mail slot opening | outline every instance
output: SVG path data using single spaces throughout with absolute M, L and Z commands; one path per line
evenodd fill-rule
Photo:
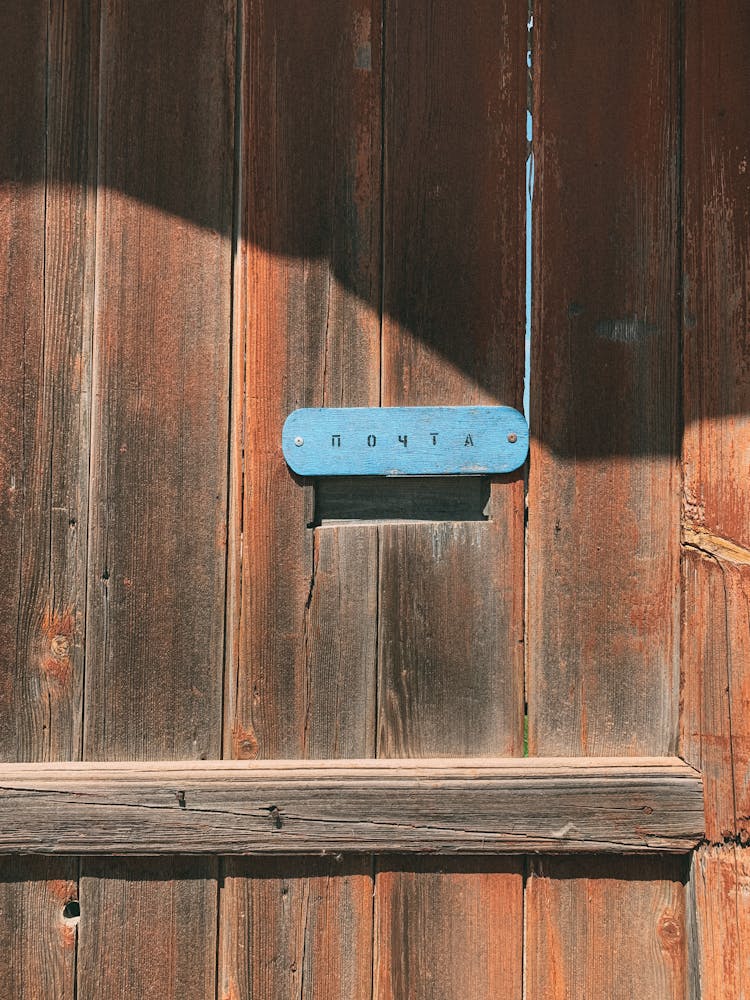
M 322 477 L 314 480 L 315 498 L 313 526 L 351 522 L 406 521 L 488 521 L 490 493 L 490 476 L 435 476 L 400 478 L 352 476 L 348 477 Z

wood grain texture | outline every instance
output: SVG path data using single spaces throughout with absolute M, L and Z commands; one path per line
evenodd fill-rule
M 5 137 L 0 154 L 1 239 L 0 266 L 0 370 L 3 384 L 0 396 L 0 566 L 3 584 L 0 590 L 0 625 L 2 721 L 0 725 L 0 747 L 4 758 L 16 759 L 30 739 L 22 737 L 40 710 L 41 679 L 39 666 L 31 677 L 21 657 L 32 614 L 24 585 L 28 572 L 30 543 L 24 527 L 34 512 L 26 509 L 26 494 L 40 474 L 33 466 L 36 409 L 41 392 L 39 372 L 44 330 L 44 212 L 46 65 L 46 3 L 24 5 L 12 2 L 2 7 L 0 28 L 9 45 L 0 73 L 0 109 Z
M 694 900 L 698 957 L 697 962 L 701 1000 L 745 1000 L 750 982 L 750 849 L 734 844 L 702 846 L 694 856 L 691 876 Z
M 8 858 L 0 860 L 0 965 L 3 971 L 0 980 L 0 999 L 7 1000 L 26 998 L 30 1000 L 75 1000 L 76 920 L 66 917 L 65 908 L 69 901 L 77 899 L 77 862 L 70 859 L 50 858 L 18 859 Z
M 748 514 L 750 467 L 750 298 L 748 291 L 748 264 L 750 256 L 750 109 L 742 96 L 742 82 L 747 76 L 747 42 L 750 35 L 750 10 L 739 0 L 720 0 L 709 9 L 699 4 L 688 4 L 685 11 L 684 184 L 684 398 L 685 430 L 683 454 L 685 483 L 685 518 L 691 525 L 750 549 L 750 518 Z
M 9 143 L 17 145 L 17 176 L 11 180 L 6 165 L 0 167 L 7 194 L 17 192 L 3 216 L 12 228 L 22 201 L 26 203 L 24 227 L 12 235 L 5 264 L 6 318 L 11 324 L 2 340 L 15 356 L 5 358 L 3 434 L 13 434 L 4 455 L 9 501 L 4 514 L 15 533 L 3 546 L 4 560 L 19 560 L 14 573 L 6 562 L 2 601 L 17 601 L 17 614 L 2 615 L 13 627 L 13 641 L 4 643 L 4 688 L 9 702 L 0 727 L 3 756 L 23 760 L 76 759 L 80 753 L 81 732 L 87 517 L 91 315 L 93 272 L 94 197 L 91 188 L 95 154 L 96 23 L 96 6 L 77 2 L 51 9 L 49 23 L 31 7 L 21 16 L 16 9 L 14 26 L 6 25 L 3 36 L 22 35 L 28 25 L 47 46 L 40 46 L 37 39 L 14 39 L 22 65 L 6 64 L 24 93 L 9 94 L 6 121 L 10 127 Z M 30 157 L 32 144 L 41 155 Z M 39 109 L 30 107 L 35 94 Z M 17 135 L 15 123 L 27 133 Z M 14 416 L 7 409 L 19 405 Z
M 501 1000 L 518 1000 L 521 996 L 522 962 L 522 861 L 515 859 L 495 860 L 433 859 L 382 862 L 377 878 L 374 995 L 378 1000 L 400 1000 L 407 997 L 423 1000 L 463 1000 L 467 998 L 492 997 Z
M 743 841 L 750 839 L 750 554 L 733 554 L 731 546 L 714 546 L 706 533 L 687 532 L 683 560 L 684 602 L 683 675 L 682 685 L 681 753 L 703 773 L 706 793 L 706 836 L 713 842 L 739 837 Z
M 85 697 L 84 756 L 88 759 L 215 758 L 221 753 L 223 643 L 227 512 L 227 460 L 234 112 L 234 4 L 227 0 L 151 3 L 110 0 L 102 7 L 91 480 Z M 218 864 L 214 861 L 84 861 L 81 874 L 82 917 L 78 961 L 78 995 L 108 1000 L 125 996 L 199 998 L 215 995 Z
M 535 110 L 534 335 L 532 339 L 531 415 L 533 440 L 529 482 L 528 661 L 529 749 L 532 754 L 670 753 L 676 748 L 679 623 L 678 330 L 678 27 L 677 5 L 640 2 L 623 6 L 541 0 L 535 19 Z
M 203 1000 L 215 996 L 216 970 L 217 879 L 214 863 L 189 858 L 129 859 L 87 860 L 81 881 L 80 894 L 81 914 L 77 997 L 118 998 L 138 997 L 144 1000 Z
M 523 370 L 525 15 L 518 5 L 481 1 L 467 10 L 442 1 L 390 4 L 386 8 L 382 405 L 423 405 L 520 404 Z M 385 756 L 475 755 L 521 752 L 523 709 L 523 477 L 518 475 L 493 482 L 488 523 L 383 525 L 380 530 L 379 685 L 378 755 Z
M 217 757 L 220 753 L 226 538 L 228 389 L 230 319 L 234 55 L 233 4 L 226 0 L 131 4 L 116 0 L 103 7 L 98 188 L 93 437 L 87 638 L 85 756 L 90 759 Z
M 235 287 L 234 397 L 243 401 L 233 420 L 232 465 L 234 512 L 231 534 L 224 756 L 237 758 L 332 757 L 365 756 L 374 754 L 377 593 L 377 528 L 370 526 L 314 527 L 313 486 L 291 475 L 281 452 L 281 430 L 288 413 L 302 406 L 374 406 L 379 400 L 381 81 L 381 13 L 379 0 L 334 0 L 322 6 L 245 0 L 242 10 L 239 242 Z M 330 862 L 289 862 L 261 868 L 253 863 L 226 861 L 220 923 L 219 995 L 227 1000 L 253 995 L 345 998 L 367 995 L 371 978 L 372 863 L 366 860 L 342 867 Z
M 676 859 L 572 859 L 534 859 L 525 892 L 526 932 L 526 997 L 548 1000 L 570 1000 L 581 997 L 591 1000 L 629 1000 L 636 997 L 647 997 L 651 1000 L 684 1000 L 686 990 L 687 948 L 685 930 L 686 862 Z
M 531 383 L 532 450 L 529 483 L 527 639 L 527 688 L 530 754 L 671 753 L 677 744 L 679 617 L 678 355 L 679 63 L 679 5 L 638 2 L 624 6 L 542 0 L 535 8 L 534 81 L 535 212 L 533 236 L 534 290 Z M 570 862 L 552 858 L 536 864 L 526 889 L 527 991 L 528 1000 L 565 998 L 683 997 L 686 986 L 685 907 L 680 871 L 672 861 Z
M 91 269 L 92 197 L 88 190 L 95 148 L 91 138 L 94 41 L 88 5 L 75 3 L 53 10 L 47 24 L 47 5 L 5 5 L 0 28 L 12 51 L 0 74 L 0 98 L 6 143 L 0 159 L 4 251 L 0 265 L 0 299 L 2 394 L 0 405 L 0 478 L 3 494 L 0 516 L 2 587 L 0 594 L 0 697 L 4 708 L 0 720 L 0 752 L 5 759 L 63 759 L 79 756 L 85 586 Z
M 725 0 L 709 11 L 698 4 L 686 7 L 685 38 L 685 89 L 684 188 L 685 192 L 684 407 L 686 424 L 683 447 L 684 485 L 684 519 L 683 753 L 706 772 L 707 830 L 711 841 L 737 835 L 746 841 L 750 836 L 750 404 L 748 269 L 750 265 L 750 111 L 741 97 L 738 81 L 747 77 L 747 40 L 750 35 L 750 11 L 741 3 Z M 733 25 L 728 37 L 720 25 Z
M 4 136 L 0 157 L 0 587 L 0 758 L 7 760 L 64 760 L 79 756 L 86 554 L 86 502 L 87 496 L 92 207 L 90 185 L 95 147 L 92 137 L 96 31 L 91 31 L 97 5 L 74 2 L 63 5 L 11 2 L 0 9 L 0 33 L 6 50 L 0 68 L 0 113 Z M 78 863 L 73 859 L 8 859 L 0 862 L 0 998 L 74 998 L 76 926 L 64 917 L 65 904 L 77 896 Z
M 746 845 L 750 836 L 750 430 L 749 306 L 750 224 L 750 112 L 740 93 L 748 72 L 747 43 L 750 33 L 750 10 L 737 0 L 724 0 L 708 8 L 699 4 L 685 5 L 684 52 L 684 226 L 683 369 L 685 430 L 683 444 L 683 623 L 681 753 L 704 772 L 706 795 L 706 833 L 709 843 L 696 854 L 692 870 L 692 896 L 699 986 L 703 1000 L 736 1000 L 750 991 L 750 954 L 745 944 L 750 932 L 750 864 Z
M 382 405 L 521 404 L 523 366 L 525 90 L 525 9 L 517 4 L 484 0 L 460 7 L 445 0 L 394 1 L 385 5 Z M 440 755 L 521 754 L 523 745 L 523 555 L 524 486 L 522 474 L 492 481 L 487 521 L 383 525 L 379 528 L 378 757 Z M 478 866 L 464 858 L 442 875 L 437 868 L 413 872 L 377 867 L 375 909 L 377 952 L 374 979 L 376 997 L 438 997 L 521 996 L 521 871 L 519 863 Z
M 522 721 L 521 635 L 523 595 L 518 569 L 502 519 L 485 522 L 450 522 L 381 525 L 380 531 L 380 613 L 378 646 L 380 661 L 379 720 L 379 753 L 386 756 L 414 756 L 511 754 L 520 752 Z M 522 508 L 517 508 L 515 524 L 522 531 Z
M 370 996 L 372 956 L 372 863 L 369 858 L 326 858 L 268 861 L 230 859 L 226 862 L 221 894 L 220 970 L 219 997 L 223 1000 L 240 1000 L 247 997 L 341 1000 Z
M 379 397 L 380 154 L 380 8 L 376 0 L 336 0 L 323 10 L 250 0 L 245 5 L 241 171 L 242 175 L 240 292 L 244 304 L 238 334 L 245 346 L 235 353 L 245 372 L 244 441 L 236 442 L 234 461 L 245 462 L 239 635 L 228 672 L 226 755 L 271 758 L 307 756 L 364 756 L 373 752 L 375 617 L 377 566 L 374 528 L 316 534 L 312 528 L 312 488 L 290 474 L 281 454 L 281 429 L 288 412 L 303 406 L 374 405 Z M 336 694 L 345 690 L 349 706 Z
M 299 853 L 323 851 L 427 851 L 479 853 L 524 851 L 595 852 L 685 851 L 694 846 L 703 833 L 703 799 L 700 775 L 677 758 L 563 759 L 504 759 L 491 760 L 250 762 L 140 763 L 129 765 L 17 765 L 4 769 L 0 782 L 0 851 L 137 854 L 170 853 Z

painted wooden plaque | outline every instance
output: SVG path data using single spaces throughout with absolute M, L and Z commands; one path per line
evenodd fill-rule
M 507 473 L 523 465 L 528 451 L 528 428 L 523 415 L 513 408 L 502 406 L 432 407 L 317 408 L 299 409 L 290 414 L 283 425 L 282 444 L 284 457 L 293 471 L 302 476 L 341 476 L 364 475 L 400 476 L 437 475 L 474 475 Z

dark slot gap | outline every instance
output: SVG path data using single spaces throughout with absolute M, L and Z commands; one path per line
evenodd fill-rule
M 487 521 L 490 496 L 490 477 L 482 476 L 368 477 L 335 477 L 314 479 L 315 497 L 315 513 L 312 526 L 350 522 L 437 521 Z

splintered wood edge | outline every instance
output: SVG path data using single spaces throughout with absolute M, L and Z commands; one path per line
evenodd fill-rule
M 9 764 L 0 768 L 0 853 L 83 854 L 305 854 L 326 852 L 505 853 L 551 852 L 682 853 L 693 849 L 705 832 L 702 775 L 679 758 L 581 758 L 539 758 L 288 761 L 233 761 Z

